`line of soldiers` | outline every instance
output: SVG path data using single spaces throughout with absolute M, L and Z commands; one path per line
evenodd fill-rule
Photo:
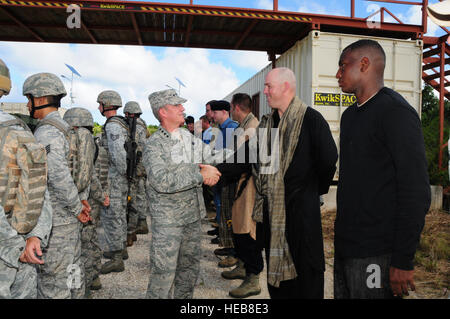
M 23 94 L 28 100 L 27 106 L 31 117 L 38 120 L 33 132 L 21 119 L 0 110 L 0 298 L 90 298 L 90 290 L 101 289 L 99 274 L 124 271 L 123 259 L 128 258 L 126 246 L 132 246 L 137 234 L 149 233 L 146 219 L 145 170 L 140 162 L 144 140 L 149 136 L 145 122 L 139 117 L 142 112 L 137 102 L 128 102 L 124 108 L 125 117 L 117 116 L 117 109 L 122 107 L 121 96 L 115 91 L 104 91 L 98 95 L 99 111 L 107 118 L 101 137 L 93 137 L 93 117 L 87 109 L 77 107 L 69 109 L 62 119 L 59 113 L 60 101 L 67 93 L 60 79 L 52 73 L 38 73 L 27 78 L 23 85 Z M 0 97 L 9 93 L 11 89 L 9 69 L 0 59 Z M 102 253 L 97 234 L 97 227 L 100 221 L 104 230 L 106 246 L 104 257 L 112 259 L 101 266 Z

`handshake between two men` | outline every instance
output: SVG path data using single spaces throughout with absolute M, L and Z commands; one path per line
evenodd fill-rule
M 217 184 L 222 174 L 220 172 L 216 167 L 209 165 L 203 164 L 199 164 L 200 170 L 200 172 L 203 178 L 203 183 L 208 186 L 213 186 Z

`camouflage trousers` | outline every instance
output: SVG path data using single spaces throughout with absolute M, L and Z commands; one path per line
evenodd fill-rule
M 147 199 L 145 191 L 145 178 L 136 178 L 131 185 L 131 207 L 127 209 L 127 230 L 129 234 L 130 234 L 136 231 L 136 227 L 139 219 L 146 219 L 147 205 Z
M 19 262 L 19 268 L 11 267 L 1 260 L 0 261 L 0 299 L 37 299 L 37 275 L 35 265 L 26 263 Z
M 80 236 L 82 223 L 78 222 L 72 224 L 53 226 L 50 236 L 47 248 L 43 250 L 43 255 L 44 265 L 37 265 L 38 275 L 38 299 L 80 299 L 84 298 L 85 291 L 84 274 L 84 266 L 81 261 L 81 243 Z
M 102 251 L 100 247 L 97 232 L 97 226 L 99 215 L 100 209 L 100 205 L 96 204 L 91 204 L 91 216 L 93 221 L 83 226 L 81 233 L 81 261 L 85 268 L 85 284 L 88 289 L 91 285 L 93 280 L 99 274 L 101 266 Z
M 151 224 L 151 228 L 152 236 L 150 248 L 150 278 L 146 294 L 146 298 L 151 299 L 166 299 L 171 298 L 170 292 L 173 285 L 173 298 L 178 299 L 192 299 L 194 288 L 200 271 L 200 267 L 201 247 L 200 249 L 201 233 L 200 220 L 187 225 L 172 227 Z
M 105 236 L 106 248 L 108 252 L 116 251 L 124 249 L 124 242 L 126 241 L 127 227 L 126 215 L 127 203 L 128 182 L 126 178 L 121 176 L 110 176 L 110 205 L 105 209 L 101 209 L 101 221 Z

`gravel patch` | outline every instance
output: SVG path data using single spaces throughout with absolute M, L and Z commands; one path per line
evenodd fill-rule
M 92 292 L 93 299 L 141 299 L 145 297 L 149 278 L 149 264 L 150 258 L 149 254 L 150 246 L 151 234 L 145 235 L 138 235 L 137 240 L 132 247 L 128 247 L 129 259 L 124 261 L 125 265 L 125 271 L 118 273 L 112 273 L 104 275 L 100 275 L 102 285 L 102 289 Z M 235 299 L 227 295 L 229 291 L 237 287 L 241 284 L 242 280 L 226 280 L 221 277 L 221 272 L 225 270 L 230 270 L 233 268 L 219 268 L 217 265 L 220 260 L 213 252 L 218 246 L 209 242 L 213 237 L 205 233 L 212 228 L 206 219 L 202 221 L 202 232 L 201 236 L 202 254 L 200 274 L 197 284 L 194 291 L 194 299 Z M 329 299 L 333 297 L 332 276 L 332 260 L 327 258 L 326 262 L 325 285 L 325 298 Z M 267 281 L 266 266 L 260 276 L 261 294 L 249 297 L 246 299 L 266 299 L 270 298 L 267 288 Z M 103 249 L 104 246 L 103 235 L 103 230 L 100 225 L 98 229 L 100 245 Z M 102 259 L 103 264 L 108 259 Z M 150 218 L 147 218 L 149 226 Z

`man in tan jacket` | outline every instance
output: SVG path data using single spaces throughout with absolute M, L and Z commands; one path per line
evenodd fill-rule
M 253 178 L 251 173 L 245 173 L 240 176 L 237 185 L 235 199 L 232 208 L 232 220 L 233 240 L 237 258 L 239 259 L 237 266 L 233 270 L 222 272 L 222 277 L 226 279 L 244 279 L 241 285 L 229 292 L 230 296 L 237 298 L 244 298 L 252 295 L 256 295 L 260 294 L 259 275 L 263 268 L 263 262 L 261 250 L 256 241 L 256 222 L 252 219 L 252 215 L 255 198 L 255 188 Z M 249 95 L 242 93 L 237 93 L 232 97 L 231 106 L 231 110 L 232 118 L 240 124 L 234 133 L 237 137 L 236 150 L 244 143 L 255 135 L 259 121 L 251 112 L 252 101 Z

